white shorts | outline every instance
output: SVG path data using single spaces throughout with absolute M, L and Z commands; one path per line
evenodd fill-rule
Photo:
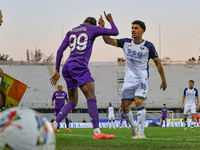
M 133 80 L 135 81 L 131 83 L 129 82 L 124 82 L 122 90 L 122 100 L 134 100 L 134 97 L 140 97 L 138 98 L 146 99 L 146 97 L 148 89 L 148 80 L 147 78 L 145 79 L 141 79 Z
M 115 117 L 113 116 L 108 116 L 108 119 L 114 121 L 115 119 Z
M 185 106 L 184 109 L 184 113 L 183 114 L 185 115 L 196 114 L 196 108 L 197 110 L 196 105 L 191 105 L 193 106 Z

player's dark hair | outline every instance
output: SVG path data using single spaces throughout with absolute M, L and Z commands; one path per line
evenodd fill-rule
M 91 24 L 92 25 L 97 25 L 97 22 L 95 18 L 93 17 L 87 17 L 83 23 L 86 23 L 87 22 Z
M 194 85 L 194 81 L 193 80 L 189 80 L 189 82 L 193 82 Z
M 135 24 L 139 25 L 144 31 L 145 33 L 146 27 L 146 26 L 144 22 L 139 20 L 136 20 L 132 22 L 132 25 Z
M 165 105 L 167 104 L 162 104 Z

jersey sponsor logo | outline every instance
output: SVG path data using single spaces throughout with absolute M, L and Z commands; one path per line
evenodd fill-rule
M 127 52 L 128 50 L 127 55 L 128 56 L 130 56 L 136 59 L 142 59 L 143 52 L 142 54 L 142 52 L 138 52 L 134 50 L 128 49 Z
M 55 98 L 57 99 L 63 99 L 65 97 L 59 96 L 57 97 Z

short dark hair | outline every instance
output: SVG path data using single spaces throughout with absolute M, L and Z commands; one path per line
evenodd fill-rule
M 144 22 L 139 20 L 136 20 L 132 22 L 132 26 L 134 24 L 140 25 L 140 26 L 144 31 L 145 33 L 146 27 L 146 26 Z
M 193 82 L 194 85 L 194 81 L 193 80 L 189 80 L 189 82 Z
M 162 104 L 165 105 L 167 104 Z
M 91 24 L 92 25 L 97 25 L 97 22 L 95 18 L 93 17 L 87 17 L 83 23 L 86 23 L 87 22 Z

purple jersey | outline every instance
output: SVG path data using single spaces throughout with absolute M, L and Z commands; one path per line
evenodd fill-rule
M 118 30 L 115 25 L 113 21 L 110 22 L 111 28 L 112 29 L 101 28 L 103 27 L 98 26 L 81 24 L 81 25 L 72 29 L 71 31 L 67 32 L 66 36 L 57 52 L 56 63 L 56 69 L 59 69 L 62 56 L 65 49 L 69 46 L 70 48 L 70 54 L 66 62 L 73 61 L 77 61 L 82 63 L 88 65 L 89 60 L 92 52 L 93 43 L 96 37 L 100 36 L 101 35 L 118 35 Z
M 63 91 L 60 93 L 57 91 L 55 92 L 54 93 L 52 99 L 53 100 L 55 100 L 55 108 L 57 109 L 61 109 L 65 104 L 65 100 L 68 100 L 67 93 Z
M 162 116 L 167 116 L 168 107 L 167 109 L 167 107 L 163 108 L 165 107 L 162 107 Z

